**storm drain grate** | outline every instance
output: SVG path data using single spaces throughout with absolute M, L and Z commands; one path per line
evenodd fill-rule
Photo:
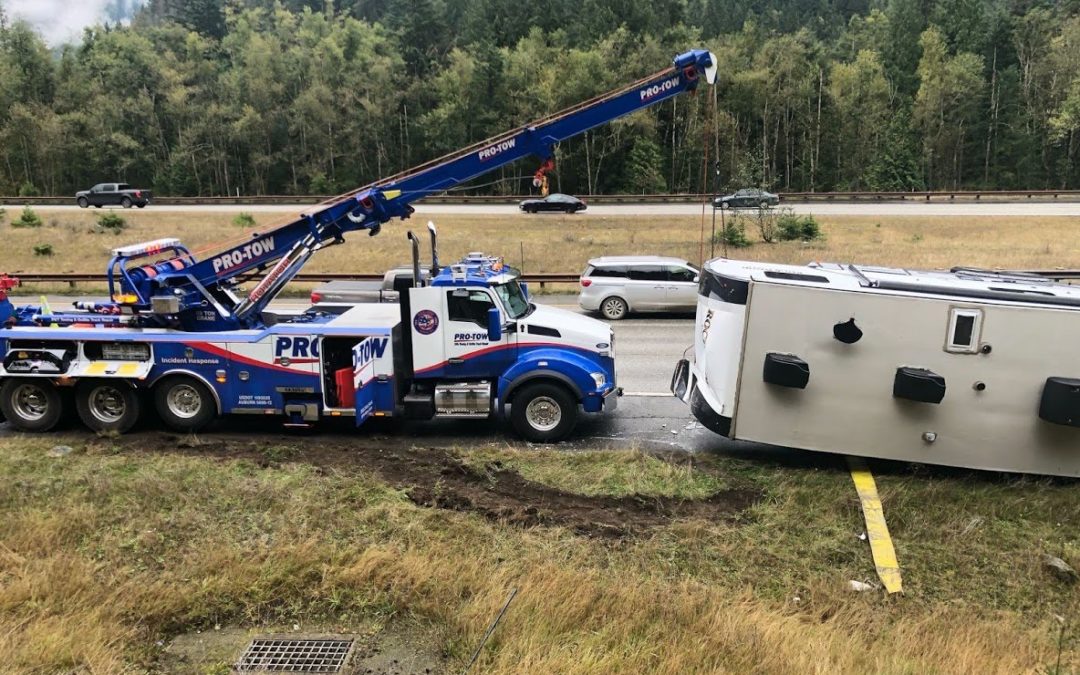
M 331 639 L 254 639 L 236 665 L 236 670 L 240 672 L 329 673 L 338 673 L 344 665 L 353 645 L 353 640 Z

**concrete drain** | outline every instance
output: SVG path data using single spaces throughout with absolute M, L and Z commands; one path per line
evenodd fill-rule
M 352 639 L 254 639 L 236 664 L 235 669 L 241 673 L 277 672 L 286 673 L 339 673 L 345 664 L 354 644 Z

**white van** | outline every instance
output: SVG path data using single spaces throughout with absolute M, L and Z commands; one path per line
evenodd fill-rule
M 590 260 L 580 279 L 579 305 L 585 310 L 599 313 L 607 320 L 620 320 L 630 312 L 649 311 L 694 311 L 697 303 L 697 290 L 699 271 L 694 265 L 680 258 L 656 256 L 607 256 Z

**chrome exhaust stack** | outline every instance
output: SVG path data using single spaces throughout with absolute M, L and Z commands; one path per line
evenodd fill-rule
M 433 221 L 428 221 L 427 226 L 430 235 L 431 247 L 431 256 L 432 260 L 430 274 L 430 278 L 433 278 L 438 275 L 440 268 L 437 244 L 437 231 Z
M 419 240 L 411 231 L 407 231 L 407 236 L 411 244 L 412 254 L 413 280 L 413 287 L 418 288 L 423 285 L 421 276 L 420 267 Z

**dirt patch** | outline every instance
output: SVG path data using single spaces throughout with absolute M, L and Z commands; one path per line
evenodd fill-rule
M 393 626 L 380 632 L 362 649 L 358 650 L 353 659 L 351 672 L 357 675 L 430 675 L 447 672 L 445 661 L 436 647 L 437 639 L 429 632 L 407 627 Z
M 727 520 L 753 503 L 760 496 L 755 492 L 743 489 L 723 490 L 701 500 L 689 500 L 631 495 L 622 497 L 588 496 L 565 492 L 546 485 L 527 480 L 514 470 L 506 468 L 499 462 L 488 463 L 481 472 L 440 451 L 426 451 L 422 457 L 402 457 L 389 471 L 388 481 L 398 482 L 416 471 L 430 476 L 433 471 L 438 471 L 438 480 L 415 484 L 406 490 L 411 500 L 419 505 L 479 513 L 490 519 L 523 526 L 556 525 L 568 527 L 581 534 L 596 537 L 622 537 L 683 518 Z
M 288 445 L 269 439 L 229 439 L 210 437 L 193 443 L 192 438 L 160 433 L 150 452 L 168 449 L 205 456 L 251 459 L 266 467 L 286 460 L 345 470 L 370 471 L 406 493 L 413 502 L 421 506 L 477 513 L 491 520 L 521 526 L 562 526 L 589 537 L 622 538 L 682 519 L 729 520 L 756 502 L 762 496 L 758 489 L 742 488 L 722 490 L 700 500 L 634 495 L 620 497 L 579 495 L 529 480 L 497 461 L 478 469 L 467 465 L 449 452 L 439 448 L 384 449 L 364 444 L 321 441 L 311 447 L 297 447 L 295 437 Z M 146 447 L 146 439 L 118 439 L 127 448 L 135 450 Z

